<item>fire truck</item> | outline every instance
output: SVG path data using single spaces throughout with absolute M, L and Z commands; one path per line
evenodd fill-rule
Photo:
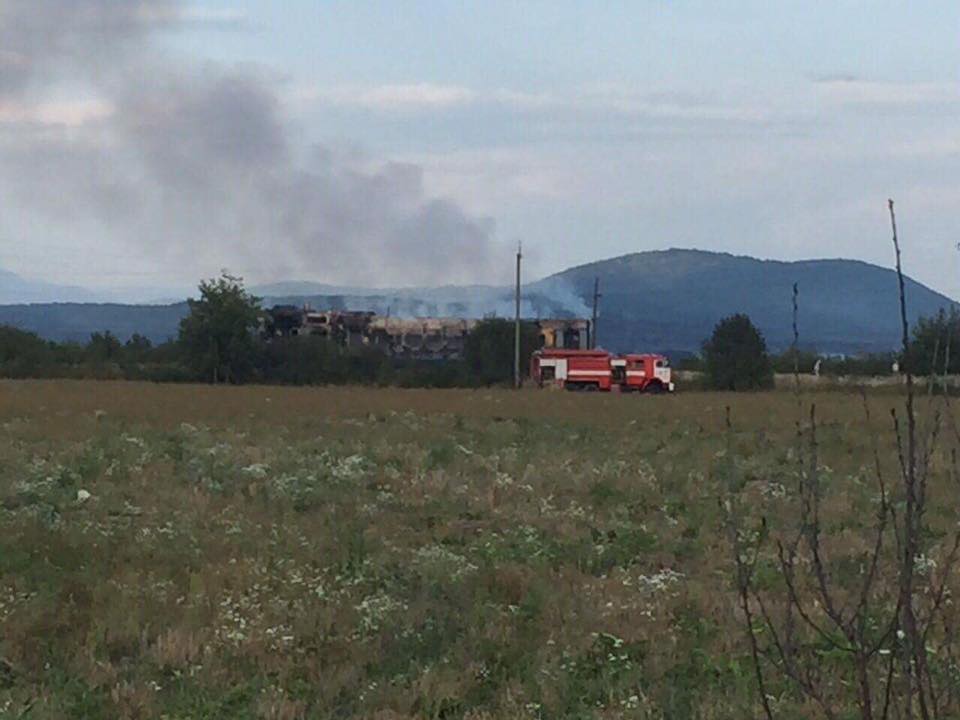
M 653 354 L 630 354 L 615 356 L 604 350 L 541 349 L 533 354 L 531 366 L 531 376 L 539 387 L 550 386 L 573 390 L 660 393 L 674 391 L 669 362 L 665 356 Z

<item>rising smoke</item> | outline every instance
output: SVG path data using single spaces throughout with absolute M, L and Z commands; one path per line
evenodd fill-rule
M 0 225 L 5 235 L 27 233 L 35 226 L 81 242 L 94 242 L 98 233 L 186 273 L 197 267 L 255 268 L 257 279 L 306 278 L 353 284 L 440 284 L 491 280 L 504 257 L 493 238 L 493 222 L 471 216 L 452 201 L 427 197 L 420 168 L 409 164 L 379 163 L 347 148 L 303 146 L 285 111 L 279 82 L 263 70 L 188 61 L 164 51 L 158 37 L 191 21 L 180 4 L 171 0 L 0 0 L 0 187 L 7 199 L 39 221 Z

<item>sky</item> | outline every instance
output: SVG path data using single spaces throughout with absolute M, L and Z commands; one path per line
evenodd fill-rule
M 510 283 L 515 246 L 522 241 L 530 277 L 627 253 L 683 246 L 780 260 L 846 256 L 890 267 L 893 260 L 886 200 L 896 199 L 907 273 L 938 290 L 960 298 L 960 4 L 953 0 L 641 0 L 601 3 L 583 1 L 323 0 L 0 0 L 0 268 L 34 279 L 135 293 L 187 287 L 226 268 L 253 283 L 298 280 L 376 286 Z

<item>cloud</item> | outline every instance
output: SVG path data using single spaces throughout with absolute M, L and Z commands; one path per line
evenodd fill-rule
M 65 80 L 94 74 L 103 79 L 117 69 L 117 64 L 128 53 L 139 53 L 138 43 L 158 21 L 174 22 L 180 7 L 169 0 L 5 0 L 0 11 L 0 95 L 23 91 L 34 84 L 49 85 Z
M 387 115 L 429 114 L 490 108 L 504 112 L 546 116 L 554 119 L 604 115 L 622 119 L 639 118 L 663 120 L 756 123 L 768 120 L 771 114 L 769 108 L 757 103 L 717 99 L 703 94 L 639 91 L 631 87 L 608 83 L 569 89 L 563 93 L 529 92 L 505 88 L 481 89 L 455 85 L 440 85 L 428 83 L 412 83 L 359 87 L 355 86 L 319 89 L 302 89 L 293 96 L 297 102 L 314 102 L 337 108 Z
M 850 76 L 835 76 L 816 80 L 815 85 L 821 97 L 834 104 L 851 107 L 898 107 L 943 105 L 960 103 L 960 87 L 953 83 L 927 82 L 902 83 L 865 80 Z
M 92 99 L 69 101 L 53 101 L 34 103 L 11 101 L 5 102 L 0 98 L 0 124 L 32 124 L 36 125 L 78 127 L 107 118 L 114 112 L 112 105 L 103 101 Z
M 955 133 L 924 133 L 921 137 L 913 139 L 903 140 L 889 146 L 888 152 L 893 156 L 927 160 L 946 159 L 955 161 L 956 156 L 960 155 L 960 137 Z
M 505 89 L 485 91 L 457 85 L 446 85 L 421 82 L 417 83 L 364 86 L 344 86 L 329 88 L 302 88 L 292 94 L 292 99 L 301 103 L 316 103 L 337 108 L 361 110 L 384 114 L 432 113 L 484 106 L 494 106 L 519 110 L 540 110 L 555 106 L 558 102 L 553 96 L 543 93 L 529 93 Z
M 470 216 L 452 200 L 426 194 L 420 167 L 378 160 L 338 146 L 304 146 L 292 128 L 276 79 L 257 69 L 190 62 L 163 54 L 152 40 L 157 29 L 203 21 L 232 21 L 234 17 L 190 10 L 166 0 L 8 0 L 0 27 L 0 47 L 8 48 L 0 66 L 0 188 L 29 212 L 14 231 L 43 235 L 100 235 L 96 245 L 125 245 L 194 274 L 222 267 L 254 271 L 257 280 L 296 276 L 345 283 L 430 284 L 439 280 L 463 282 L 490 280 L 499 254 L 492 220 Z M 460 102 L 456 90 L 410 85 L 368 95 L 367 103 L 386 105 L 408 102 Z M 87 89 L 90 100 L 59 100 L 63 86 Z
M 230 30 L 243 28 L 249 26 L 249 15 L 245 10 L 231 8 L 212 8 L 200 6 L 193 6 L 181 10 L 177 19 L 179 23 Z
M 771 118 L 771 109 L 758 102 L 749 103 L 739 98 L 721 98 L 705 92 L 652 91 L 639 91 L 634 88 L 618 84 L 604 83 L 592 88 L 585 88 L 570 98 L 565 104 L 578 110 L 611 113 L 624 117 L 635 117 L 639 118 L 751 123 L 764 122 Z
M 475 93 L 464 87 L 435 85 L 427 83 L 401 85 L 388 85 L 371 88 L 348 94 L 334 94 L 333 98 L 334 102 L 341 102 L 379 111 L 449 108 L 472 104 L 476 99 Z
M 558 101 L 556 97 L 548 93 L 535 93 L 504 89 L 496 89 L 489 96 L 493 103 L 523 111 L 533 111 L 549 109 L 558 105 Z

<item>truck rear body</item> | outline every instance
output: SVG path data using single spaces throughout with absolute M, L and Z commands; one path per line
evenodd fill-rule
M 601 350 L 579 350 L 545 349 L 534 353 L 531 371 L 534 381 L 541 386 L 554 386 L 572 390 L 595 390 L 608 391 L 612 388 L 611 354 Z

